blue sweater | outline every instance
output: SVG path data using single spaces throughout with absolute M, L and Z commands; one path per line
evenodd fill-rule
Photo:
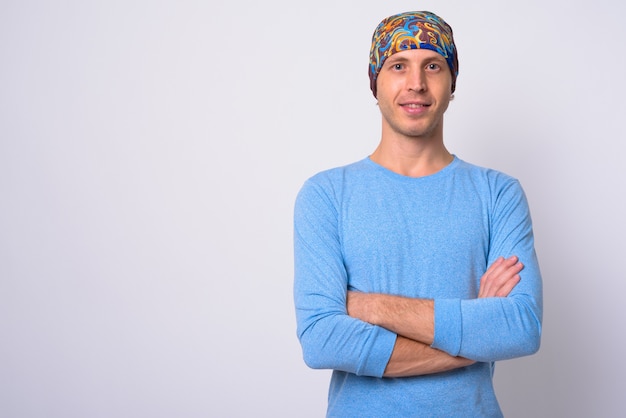
M 294 291 L 298 333 L 306 364 L 313 368 L 333 369 L 329 393 L 328 416 L 347 417 L 495 417 L 502 416 L 492 385 L 494 361 L 532 354 L 539 349 L 542 312 L 542 283 L 534 247 L 531 220 L 525 195 L 518 181 L 500 172 L 471 165 L 455 157 L 452 163 L 433 175 L 417 178 L 401 176 L 378 165 L 368 158 L 347 166 L 324 171 L 306 181 L 296 199 L 294 225 L 295 282 Z M 453 355 L 477 360 L 473 365 L 444 373 L 402 378 L 382 378 L 397 337 L 393 332 L 347 316 L 345 291 L 349 290 L 434 299 L 435 333 L 433 347 Z M 520 282 L 506 298 L 477 298 L 480 277 L 497 257 L 517 255 L 524 264 Z

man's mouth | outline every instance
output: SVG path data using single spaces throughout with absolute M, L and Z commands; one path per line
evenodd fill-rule
M 403 106 L 412 109 L 417 109 L 430 106 L 428 105 L 430 104 L 416 103 L 405 103 L 400 106 Z

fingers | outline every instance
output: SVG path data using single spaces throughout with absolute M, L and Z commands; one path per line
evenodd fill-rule
M 506 297 L 519 282 L 520 280 L 519 272 L 523 269 L 523 265 L 516 256 L 507 258 L 499 257 L 487 270 L 480 280 L 479 298 L 492 297 Z

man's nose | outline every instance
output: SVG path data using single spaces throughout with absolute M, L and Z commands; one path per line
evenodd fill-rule
M 413 68 L 407 75 L 407 84 L 408 90 L 412 90 L 416 92 L 422 92 L 427 90 L 427 86 L 425 73 L 424 73 L 423 69 L 419 68 Z

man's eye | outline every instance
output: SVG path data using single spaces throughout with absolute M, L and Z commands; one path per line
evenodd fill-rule
M 440 69 L 440 68 L 439 64 L 433 63 L 432 63 L 427 66 L 427 68 L 430 70 L 436 70 Z
M 403 69 L 403 64 L 394 64 L 393 67 L 395 70 L 399 70 Z

